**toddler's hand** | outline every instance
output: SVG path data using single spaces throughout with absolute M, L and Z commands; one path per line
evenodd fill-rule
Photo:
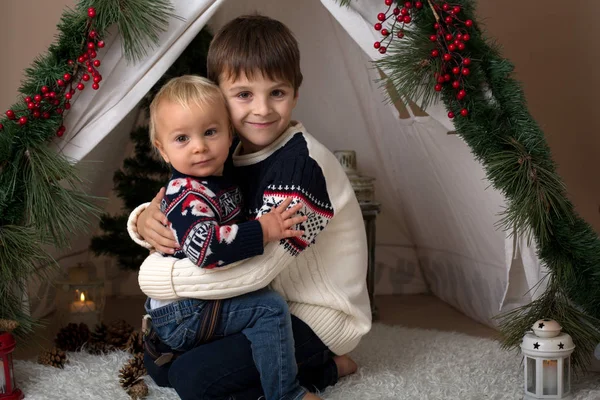
M 299 203 L 287 210 L 293 199 L 290 197 L 284 200 L 279 206 L 273 209 L 268 213 L 261 216 L 258 220 L 261 225 L 263 233 L 263 240 L 265 244 L 270 242 L 292 237 L 299 237 L 303 235 L 305 231 L 289 229 L 294 226 L 307 220 L 307 216 L 295 216 L 298 211 L 303 207 L 302 203 Z

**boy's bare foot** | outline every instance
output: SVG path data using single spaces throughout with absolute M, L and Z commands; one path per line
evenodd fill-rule
M 341 356 L 336 356 L 333 358 L 338 370 L 338 377 L 340 378 L 352 374 L 356 372 L 358 368 L 357 364 L 347 355 L 343 355 Z

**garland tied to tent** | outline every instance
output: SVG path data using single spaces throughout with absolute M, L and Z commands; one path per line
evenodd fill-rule
M 402 101 L 419 100 L 422 108 L 439 99 L 445 104 L 449 118 L 453 118 L 457 133 L 466 141 L 475 157 L 484 167 L 487 177 L 496 189 L 504 194 L 508 204 L 499 225 L 505 230 L 535 242 L 539 257 L 548 270 L 546 291 L 530 304 L 497 316 L 506 348 L 518 348 L 524 335 L 538 318 L 556 319 L 573 338 L 577 346 L 573 358 L 574 368 L 581 373 L 588 366 L 594 348 L 600 341 L 600 241 L 592 228 L 575 213 L 573 205 L 567 198 L 564 184 L 558 175 L 543 133 L 528 111 L 523 90 L 513 76 L 514 66 L 502 56 L 498 46 L 488 39 L 475 21 L 474 0 L 439 0 L 405 1 L 381 0 L 388 8 L 374 17 L 374 28 L 382 37 L 374 45 L 384 56 L 375 64 L 389 76 L 385 83 L 392 83 Z M 341 0 L 342 5 L 347 5 L 351 0 Z
M 44 277 L 49 270 L 38 266 L 46 264 L 57 267 L 46 248 L 68 248 L 70 236 L 88 225 L 90 217 L 99 211 L 92 198 L 84 193 L 82 182 L 74 165 L 52 148 L 51 141 L 65 133 L 64 118 L 80 91 L 90 86 L 96 91 L 102 85 L 101 62 L 97 57 L 110 27 L 116 25 L 123 40 L 123 52 L 127 59 L 135 62 L 145 55 L 148 47 L 158 42 L 158 34 L 166 29 L 173 10 L 170 0 L 81 0 L 74 9 L 66 9 L 58 25 L 57 41 L 25 71 L 25 77 L 19 89 L 21 97 L 0 119 L 0 299 L 0 318 L 15 320 L 20 324 L 15 334 L 21 337 L 31 332 L 36 323 L 22 304 L 30 277 Z

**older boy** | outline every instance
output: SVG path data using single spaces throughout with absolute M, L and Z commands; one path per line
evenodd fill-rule
M 309 218 L 300 228 L 306 232 L 301 238 L 291 238 L 267 245 L 263 254 L 242 262 L 216 274 L 206 273 L 185 260 L 177 261 L 151 255 L 140 269 L 140 286 L 150 296 L 167 299 L 179 297 L 222 298 L 255 290 L 271 284 L 288 302 L 292 317 L 300 384 L 320 390 L 336 382 L 338 378 L 356 371 L 356 365 L 347 355 L 371 328 L 371 315 L 365 280 L 367 264 L 366 239 L 360 208 L 348 179 L 333 154 L 310 135 L 301 124 L 291 119 L 302 80 L 299 63 L 300 57 L 297 43 L 290 31 L 280 22 L 261 16 L 244 16 L 231 21 L 216 35 L 209 50 L 208 63 L 209 78 L 217 83 L 225 95 L 234 127 L 241 139 L 233 154 L 233 163 L 250 214 L 258 217 L 275 207 L 288 196 L 303 202 L 301 213 Z M 166 382 L 192 398 L 257 398 L 257 375 L 248 358 L 249 346 L 242 338 L 227 338 L 197 347 L 178 358 L 166 371 L 148 370 L 153 378 Z M 134 211 L 130 219 L 130 232 L 134 240 L 149 246 L 144 237 L 158 250 L 166 252 L 175 247 L 170 231 L 163 226 L 164 218 L 158 207 L 161 193 L 140 216 L 145 204 Z

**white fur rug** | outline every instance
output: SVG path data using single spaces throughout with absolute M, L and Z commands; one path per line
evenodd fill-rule
M 359 373 L 343 379 L 336 385 L 320 395 L 325 399 L 410 400 L 487 400 L 522 399 L 523 372 L 520 358 L 517 352 L 502 351 L 498 342 L 455 333 L 414 329 L 376 324 L 352 355 L 360 366 Z M 95 356 L 84 353 L 69 353 L 70 362 L 62 370 L 26 361 L 15 361 L 15 373 L 18 385 L 24 392 L 27 400 L 72 400 L 95 399 L 128 400 L 128 396 L 118 383 L 118 371 L 130 356 L 126 353 L 118 352 L 103 356 Z M 590 375 L 576 384 L 574 400 L 600 399 L 600 375 Z M 148 399 L 179 399 L 174 390 L 157 387 L 150 378 L 146 377 L 150 392 Z

